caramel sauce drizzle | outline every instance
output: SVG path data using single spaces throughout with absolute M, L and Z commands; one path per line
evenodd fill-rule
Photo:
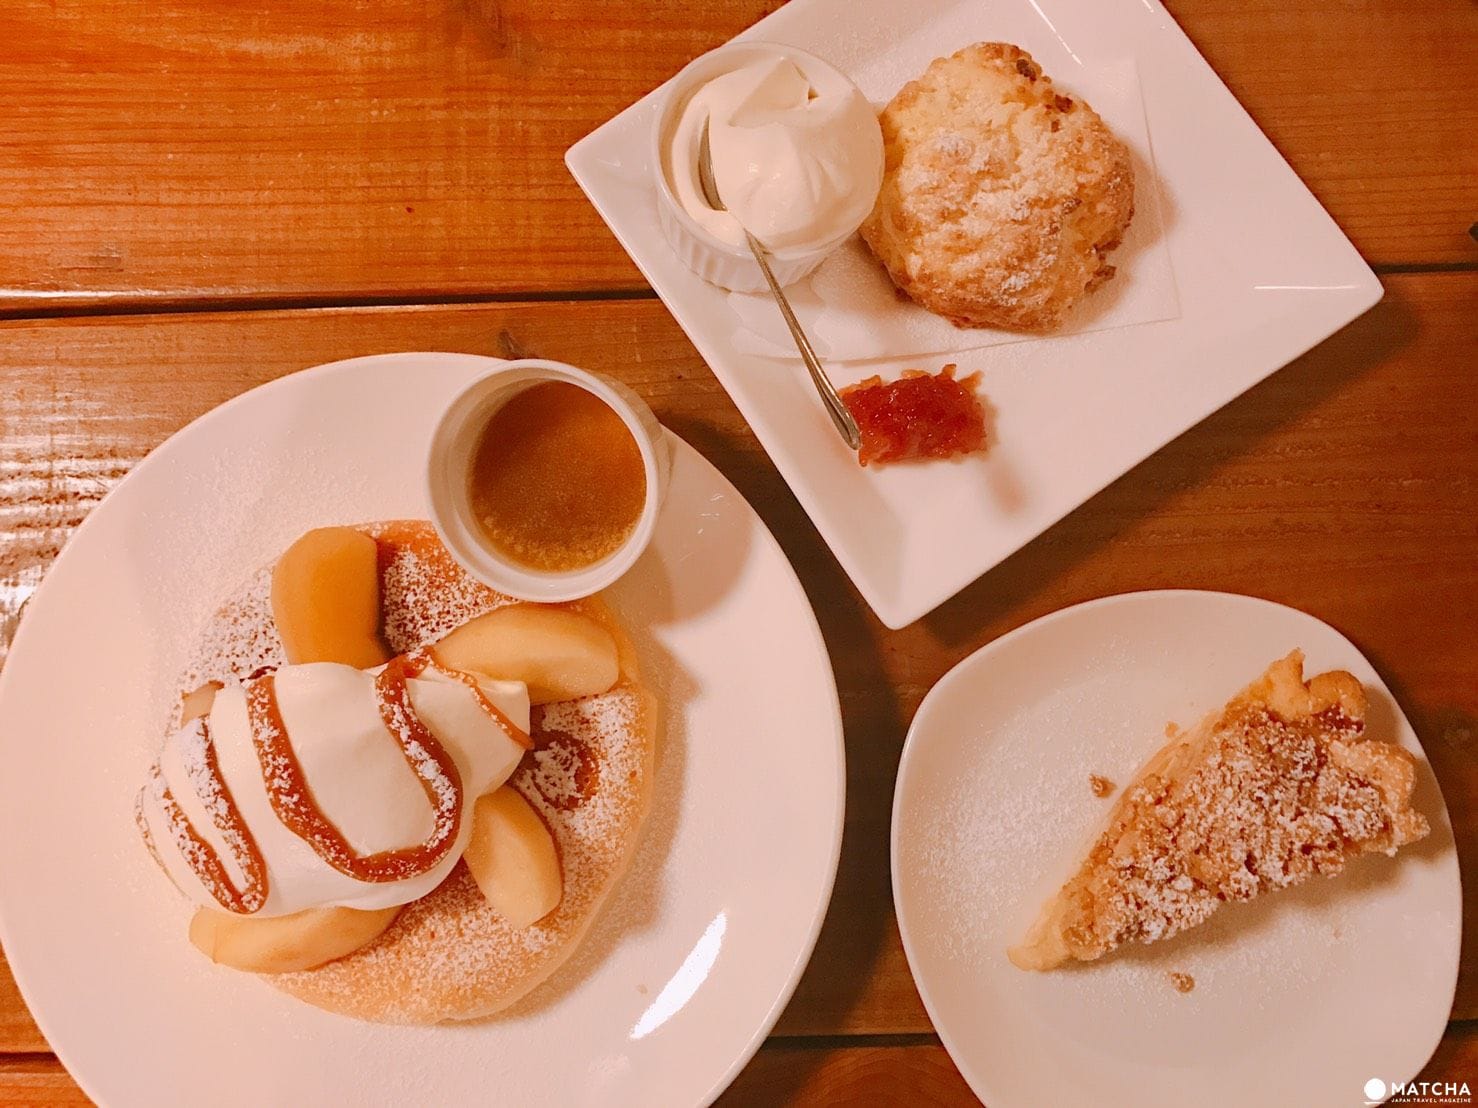
M 413 677 L 431 669 L 448 678 L 459 682 L 471 690 L 479 706 L 505 733 L 510 739 L 528 751 L 534 748 L 532 737 L 516 725 L 483 691 L 475 675 L 445 665 L 428 650 L 419 650 L 404 656 L 408 676 Z
M 315 802 L 289 738 L 275 692 L 275 674 L 251 677 L 243 686 L 251 735 L 271 807 L 280 821 L 336 870 L 367 883 L 386 883 L 420 876 L 440 864 L 456 841 L 462 818 L 463 785 L 455 761 L 412 709 L 407 681 L 431 669 L 470 688 L 480 708 L 518 745 L 532 750 L 534 741 L 483 692 L 475 676 L 444 665 L 427 650 L 393 658 L 374 680 L 379 713 L 389 734 L 396 740 L 434 810 L 432 835 L 418 845 L 359 855 Z M 218 903 L 236 913 L 251 914 L 267 901 L 268 881 L 266 863 L 223 779 L 206 717 L 195 721 L 201 736 L 201 758 L 189 764 L 190 779 L 244 877 L 245 888 L 237 890 L 214 848 L 197 831 L 168 788 L 158 762 L 151 768 L 149 783 L 136 799 L 135 818 L 149 852 L 164 867 L 143 811 L 146 792 L 151 792 L 166 816 L 183 858 Z
M 151 792 L 151 786 L 147 785 L 140 789 L 136 796 L 133 813 L 136 826 L 150 855 L 157 866 L 168 875 L 169 874 L 149 826 L 146 813 L 146 801 Z M 150 780 L 152 784 L 153 774 L 155 767 L 151 767 Z
M 442 861 L 455 843 L 462 819 L 462 783 L 455 762 L 416 714 L 409 701 L 407 660 L 395 657 L 374 680 L 380 716 L 420 782 L 435 815 L 432 834 L 420 844 L 360 855 L 316 805 L 288 736 L 275 695 L 275 677 L 271 674 L 245 685 L 250 728 L 271 806 L 281 822 L 335 869 L 365 883 L 388 883 L 423 875 Z
M 166 818 L 182 856 L 217 902 L 227 909 L 238 914 L 250 914 L 260 909 L 267 900 L 268 884 L 266 863 L 241 815 L 220 772 L 218 760 L 206 718 L 194 721 L 201 741 L 200 759 L 187 764 L 190 780 L 242 874 L 244 887 L 239 890 L 227 873 L 216 850 L 200 835 L 169 789 L 157 760 L 151 768 L 148 786 Z M 135 812 L 149 849 L 162 868 L 162 861 L 143 816 L 144 792 L 140 793 Z
M 531 778 L 534 789 L 549 806 L 562 811 L 574 811 L 594 796 L 599 786 L 601 764 L 599 758 L 586 741 L 564 731 L 550 728 L 541 730 L 538 748 L 555 762 L 557 767 L 552 773 L 536 761 Z M 568 770 L 567 783 L 560 772 L 563 768 Z

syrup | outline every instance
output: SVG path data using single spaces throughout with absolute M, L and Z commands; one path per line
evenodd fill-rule
M 472 513 L 486 541 L 507 558 L 536 571 L 560 573 L 585 568 L 616 552 L 629 538 L 641 515 L 646 497 L 645 467 L 638 444 L 623 419 L 599 397 L 572 383 L 554 381 L 539 383 L 519 393 L 494 413 L 477 444 L 469 476 Z

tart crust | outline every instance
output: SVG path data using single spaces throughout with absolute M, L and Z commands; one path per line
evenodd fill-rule
M 1429 834 L 1428 820 L 1409 806 L 1416 772 L 1411 754 L 1395 745 L 1364 739 L 1367 700 L 1360 682 L 1346 671 L 1331 671 L 1303 680 L 1303 653 L 1295 649 L 1220 709 L 1158 751 L 1124 790 L 1081 868 L 1043 908 L 1022 942 L 1007 951 L 1012 962 L 1021 969 L 1050 970 L 1071 961 L 1094 961 L 1127 942 L 1154 943 L 1202 923 L 1224 902 L 1249 900 L 1265 892 L 1302 883 L 1314 875 L 1335 876 L 1357 855 L 1378 851 L 1388 854 Z

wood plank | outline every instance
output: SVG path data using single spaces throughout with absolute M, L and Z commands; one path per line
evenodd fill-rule
M 0 1053 L 45 1053 L 50 1049 L 44 1037 L 32 1018 L 16 985 L 2 951 L 0 951 Z
M 979 1104 L 942 1046 L 936 1044 L 851 1046 L 844 1040 L 818 1048 L 801 1041 L 769 1042 L 717 1103 L 723 1108 L 760 1108 L 783 1104 L 795 1107 L 840 1105 L 885 1107 L 903 1104 L 939 1106 Z M 1478 1070 L 1478 1027 L 1458 1023 L 1450 1028 L 1418 1080 L 1474 1083 Z M 1351 1104 L 1359 1104 L 1361 1086 L 1372 1074 L 1351 1075 Z
M 909 1046 L 848 1046 L 841 1043 L 820 1049 L 792 1041 L 766 1044 L 717 1103 L 722 1108 L 770 1108 L 774 1106 L 847 1105 L 851 1108 L 891 1108 L 900 1104 L 967 1105 L 979 1103 L 942 1047 L 936 1044 Z
M 1478 214 L 1478 150 L 1464 138 L 1478 123 L 1478 7 L 1463 0 L 1369 0 L 1341 4 L 1271 0 L 1164 0 L 1166 6 L 1247 110 L 1371 263 L 1478 263 L 1469 230 Z
M 942 1046 L 936 1044 L 871 1046 L 850 1046 L 844 1041 L 821 1049 L 793 1041 L 768 1043 L 717 1103 L 724 1108 L 786 1104 L 796 1108 L 842 1104 L 861 1106 L 892 1106 L 904 1103 L 942 1106 L 979 1104 Z M 1478 1031 L 1470 1025 L 1453 1025 L 1419 1080 L 1472 1082 L 1478 1070 Z M 1351 1105 L 1359 1103 L 1359 1089 L 1370 1073 L 1352 1077 Z
M 1418 1080 L 1449 1082 L 1467 1082 L 1471 1087 L 1478 1089 L 1478 1032 L 1478 1024 L 1470 1021 L 1450 1024 L 1434 1055 L 1418 1076 Z
M 1472 753 L 1478 709 L 1472 627 L 1478 624 L 1478 434 L 1468 414 L 1478 409 L 1478 383 L 1457 352 L 1473 349 L 1478 274 L 1393 277 L 1386 301 L 1363 320 L 1171 445 L 924 622 L 890 634 L 869 614 L 726 399 L 659 304 L 648 302 L 507 305 L 58 320 L 0 325 L 0 515 L 0 621 L 10 620 L 72 528 L 130 464 L 177 426 L 250 385 L 313 362 L 379 350 L 436 348 L 565 358 L 616 374 L 646 395 L 662 418 L 711 457 L 757 506 L 795 564 L 819 614 L 839 676 L 849 748 L 849 819 L 837 894 L 815 958 L 778 1030 L 789 1035 L 928 1031 L 891 919 L 887 866 L 887 825 L 894 769 L 907 721 L 931 683 L 974 648 L 1036 616 L 1084 599 L 1137 588 L 1195 586 L 1255 593 L 1304 607 L 1350 634 L 1388 677 L 1427 744 L 1454 817 L 1470 896 L 1478 885 L 1478 768 Z M 1470 957 L 1457 997 L 1459 1015 L 1478 1013 L 1478 980 Z
M 76 1084 L 58 1060 L 49 1055 L 7 1057 L 0 1054 L 0 1105 L 4 1108 L 41 1108 L 45 1106 L 79 1106 L 92 1105 L 91 1101 Z
M 174 430 L 245 389 L 311 364 L 376 352 L 424 349 L 563 358 L 620 376 L 642 392 L 674 427 L 700 445 L 733 442 L 728 454 L 758 469 L 763 456 L 727 397 L 662 307 L 653 301 L 310 311 L 0 323 L 0 392 L 8 398 L 0 413 L 0 663 L 19 609 L 72 529 L 133 464 Z
M 591 9 L 579 0 L 331 0 L 310 6 L 270 0 L 226 7 L 176 0 L 142 6 L 121 0 L 19 0 L 0 14 L 7 49 L 0 58 L 0 186 L 9 201 L 0 229 L 0 310 L 52 309 L 69 305 L 451 296 L 642 286 L 641 278 L 563 168 L 565 147 L 660 83 L 694 55 L 720 43 L 776 6 L 777 0 L 696 5 L 646 0 Z M 1478 174 L 1468 138 L 1478 117 L 1478 12 L 1463 0 L 1426 0 L 1418 20 L 1405 0 L 1332 5 L 1323 0 L 1172 0 L 1172 12 L 1368 257 L 1378 263 L 1472 263 L 1476 256 L 1465 231 L 1478 208 Z
M 772 0 L 746 0 L 698 9 L 661 0 L 589 8 L 578 0 L 332 0 L 308 6 L 277 0 L 222 7 L 183 0 L 141 6 L 121 0 L 64 4 L 30 0 L 0 14 L 0 31 L 11 46 L 0 61 L 0 133 L 11 156 L 0 159 L 0 186 L 11 199 L 0 233 L 0 303 L 176 302 L 200 295 L 219 298 L 424 296 L 496 291 L 641 286 L 641 278 L 564 169 L 563 152 L 572 142 L 670 76 L 684 60 L 722 42 L 775 6 Z
M 837 668 L 848 732 L 849 823 L 833 909 L 808 972 L 779 1027 L 784 1033 L 915 1032 L 929 1027 L 901 953 L 889 902 L 888 827 L 895 768 L 908 722 L 931 684 L 976 648 L 1037 617 L 1084 600 L 1139 589 L 1193 587 L 1254 594 L 1308 610 L 1348 634 L 1388 679 L 1426 746 L 1450 808 L 1460 848 L 1467 902 L 1465 958 L 1455 1011 L 1478 1016 L 1478 797 L 1478 639 L 1478 479 L 1478 382 L 1457 352 L 1473 349 L 1478 333 L 1472 310 L 1478 284 L 1472 275 L 1389 278 L 1387 299 L 1371 314 L 1168 446 L 926 619 L 891 633 L 860 605 L 833 565 L 799 561 Z M 795 557 L 800 521 L 778 515 L 767 475 L 733 474 Z
M 717 1103 L 724 1108 L 851 1105 L 862 1108 L 912 1103 L 935 1106 L 979 1104 L 942 1047 L 933 1042 L 910 1045 L 849 1045 L 845 1039 L 819 1047 L 789 1039 L 768 1042 Z M 85 1105 L 91 1103 L 53 1057 L 0 1058 L 0 1105 Z M 1419 1080 L 1471 1082 L 1478 1069 L 1478 1033 L 1472 1025 L 1452 1025 Z M 1352 1077 L 1357 1089 L 1367 1075 Z

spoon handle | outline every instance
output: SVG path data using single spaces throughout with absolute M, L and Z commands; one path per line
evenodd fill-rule
M 804 363 L 838 432 L 852 450 L 860 449 L 860 434 L 855 421 L 827 376 L 768 263 L 764 248 L 753 235 L 746 231 L 749 246 L 769 286 Z

